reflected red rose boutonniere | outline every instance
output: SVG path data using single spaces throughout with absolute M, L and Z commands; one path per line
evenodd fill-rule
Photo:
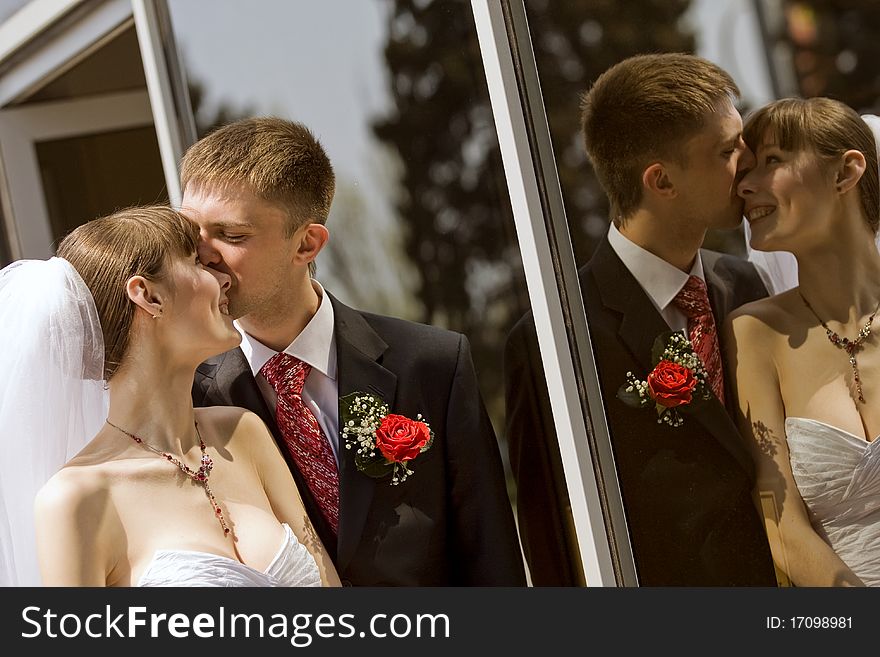
M 354 393 L 341 399 L 341 436 L 346 448 L 356 450 L 355 463 L 359 471 L 371 477 L 382 478 L 391 475 L 391 485 L 398 485 L 414 473 L 408 464 L 429 449 L 433 442 L 433 432 L 420 413 L 414 420 L 402 415 L 390 414 L 388 405 L 376 396 L 366 393 Z
M 681 332 L 667 332 L 657 337 L 652 350 L 652 361 L 655 365 L 644 381 L 640 380 L 631 372 L 627 372 L 626 381 L 617 392 L 617 397 L 630 406 L 636 408 L 653 407 L 658 415 L 658 423 L 665 423 L 677 427 L 684 423 L 681 414 L 695 411 L 706 401 L 712 398 L 712 394 L 704 367 L 685 334 Z

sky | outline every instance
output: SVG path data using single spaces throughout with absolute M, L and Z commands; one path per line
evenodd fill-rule
M 242 110 L 254 109 L 256 113 L 276 113 L 300 120 L 317 132 L 333 162 L 358 181 L 375 164 L 370 157 L 371 141 L 364 118 L 385 112 L 389 105 L 385 68 L 381 50 L 386 31 L 387 2 L 355 0 L 255 0 L 245 3 L 238 0 L 169 0 L 175 34 L 190 76 L 207 86 L 206 110 L 211 112 L 222 102 Z M 742 88 L 744 100 L 751 106 L 765 103 L 771 96 L 751 0 L 694 0 L 690 14 L 698 35 L 698 53 L 728 69 Z
M 304 122 L 321 141 L 336 169 L 339 190 L 327 227 L 346 233 L 363 230 L 353 235 L 363 251 L 392 253 L 401 248 L 394 204 L 396 170 L 392 155 L 378 147 L 369 124 L 391 108 L 383 49 L 388 27 L 389 0 L 168 0 L 175 35 L 188 77 L 204 87 L 205 95 L 199 115 L 203 121 L 212 118 L 221 104 L 242 115 L 277 115 Z M 771 98 L 751 0 L 694 0 L 688 17 L 697 31 L 698 53 L 728 69 L 740 85 L 746 106 L 759 106 Z M 388 270 L 369 274 L 380 278 L 371 281 L 357 280 L 339 286 L 332 260 L 323 270 L 335 289 L 371 288 L 396 291 L 379 311 L 406 316 L 415 311 L 400 300 L 415 298 L 407 284 L 413 277 L 393 264 L 398 259 L 403 268 L 407 259 L 388 256 Z M 354 263 L 358 254 L 348 245 L 349 251 L 339 254 L 337 262 Z M 469 11 L 469 3 L 458 0 L 462 11 Z M 343 299 L 357 305 L 356 296 Z M 361 269 L 372 269 L 366 261 Z M 369 299 L 374 309 L 378 301 Z

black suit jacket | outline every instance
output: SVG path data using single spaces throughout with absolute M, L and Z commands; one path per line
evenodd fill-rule
M 652 367 L 651 350 L 656 336 L 670 329 L 605 237 L 579 276 L 584 299 L 640 585 L 704 586 L 775 585 L 775 576 L 766 535 L 751 496 L 755 468 L 730 414 L 715 397 L 699 413 L 684 415 L 684 424 L 678 428 L 659 423 L 652 409 L 632 409 L 615 397 L 629 370 L 643 380 Z M 529 314 L 512 330 L 505 353 L 508 415 L 507 428 L 511 462 L 518 487 L 517 506 L 523 543 L 535 585 L 570 585 L 578 583 L 577 554 L 572 548 L 569 525 L 570 508 L 542 370 L 533 320 Z M 703 250 L 701 254 L 712 308 L 719 328 L 724 317 L 739 305 L 767 295 L 754 267 L 740 259 Z
M 355 392 L 369 392 L 388 402 L 391 412 L 414 418 L 421 412 L 435 433 L 433 446 L 410 463 L 413 474 L 402 484 L 392 486 L 389 479 L 373 479 L 356 470 L 353 451 L 340 446 L 340 506 L 338 539 L 335 543 L 299 471 L 286 450 L 276 422 L 266 406 L 242 351 L 238 348 L 206 361 L 197 369 L 192 396 L 197 406 L 229 405 L 245 407 L 259 415 L 274 435 L 297 483 L 309 515 L 345 584 L 428 586 L 453 585 L 524 585 L 523 563 L 496 438 L 479 393 L 468 342 L 463 335 L 425 325 L 354 311 L 328 294 L 334 308 L 339 398 Z

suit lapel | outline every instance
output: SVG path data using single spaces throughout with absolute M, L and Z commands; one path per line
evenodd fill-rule
M 598 286 L 603 305 L 622 315 L 618 332 L 620 338 L 646 373 L 652 371 L 651 353 L 656 336 L 670 329 L 647 295 L 614 251 L 606 237 L 600 244 L 593 256 L 591 270 Z M 697 420 L 724 446 L 747 472 L 753 472 L 753 465 L 730 417 L 721 402 L 713 396 L 710 401 L 688 416 Z M 711 304 L 718 324 L 718 311 L 727 309 L 728 287 L 714 270 L 714 259 L 709 258 L 711 265 L 705 268 Z M 625 373 L 621 372 L 621 383 Z
M 648 296 L 614 251 L 606 237 L 602 240 L 591 261 L 591 271 L 596 281 L 603 305 L 607 308 L 619 314 L 621 318 L 618 333 L 621 340 L 646 373 L 651 371 L 655 365 L 651 362 L 651 352 L 656 337 L 663 332 L 671 329 L 656 309 Z M 625 373 L 621 374 L 621 383 Z
M 729 392 L 732 388 L 725 368 L 724 374 L 725 392 L 725 405 L 715 398 L 702 410 L 707 416 L 702 420 L 705 426 L 711 425 L 720 427 L 714 433 L 722 444 L 730 451 L 750 476 L 754 473 L 754 464 L 732 419 L 734 404 Z M 733 292 L 733 282 L 718 266 L 719 254 L 701 251 L 708 293 L 719 338 L 719 349 L 721 345 L 721 325 L 727 315 L 734 307 Z
M 271 432 L 288 467 L 296 483 L 308 515 L 330 556 L 335 559 L 338 547 L 331 542 L 333 535 L 310 491 L 306 482 L 295 463 L 286 445 L 274 415 L 270 411 L 258 387 L 249 364 L 240 347 L 208 360 L 199 367 L 197 372 L 211 381 L 207 386 L 203 404 L 208 405 L 226 405 L 246 408 L 257 414 L 264 422 Z
M 701 250 L 701 255 L 708 291 L 709 298 L 717 328 L 720 332 L 721 324 L 732 308 L 732 282 L 717 265 L 719 258 L 719 254 Z
M 212 380 L 206 391 L 205 403 L 213 405 L 221 404 L 246 408 L 259 415 L 277 438 L 280 434 L 275 420 L 258 388 L 249 364 L 241 349 L 236 348 L 207 361 L 199 367 L 199 372 Z
M 397 377 L 377 362 L 388 346 L 375 332 L 360 313 L 346 306 L 328 294 L 333 305 L 337 354 L 338 393 L 340 398 L 355 392 L 365 392 L 375 394 L 393 408 L 396 393 Z M 359 472 L 356 467 L 353 451 L 340 444 L 340 504 L 337 569 L 341 572 L 349 562 L 356 551 L 375 490 L 376 480 Z

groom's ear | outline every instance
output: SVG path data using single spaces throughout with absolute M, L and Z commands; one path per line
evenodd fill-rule
M 642 178 L 642 183 L 646 192 L 666 198 L 672 198 L 677 194 L 676 190 L 666 166 L 660 162 L 655 162 L 650 165 L 643 171 Z
M 311 223 L 304 226 L 295 236 L 296 241 L 296 249 L 294 255 L 294 264 L 301 265 L 306 265 L 314 260 L 329 240 L 329 232 L 325 225 L 315 223 Z
M 852 149 L 844 153 L 837 168 L 836 177 L 836 188 L 839 193 L 844 193 L 852 189 L 857 185 L 865 171 L 867 166 L 864 154 L 857 150 Z
M 126 283 L 126 291 L 127 295 L 132 302 L 150 315 L 151 317 L 156 318 L 162 314 L 163 310 L 163 300 L 161 294 L 154 284 L 146 279 L 142 276 L 132 276 Z

